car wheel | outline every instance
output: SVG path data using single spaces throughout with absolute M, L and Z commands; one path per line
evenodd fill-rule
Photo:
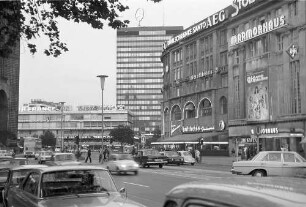
M 161 164 L 159 164 L 159 168 L 163 168 L 163 165 Z
M 191 163 L 192 167 L 195 163 Z
M 266 176 L 264 171 L 260 170 L 255 170 L 252 174 L 252 176 L 261 177 L 262 177 Z
M 145 168 L 147 166 L 144 164 L 142 164 L 142 167 Z
M 138 175 L 138 171 L 134 171 L 134 174 L 137 175 Z

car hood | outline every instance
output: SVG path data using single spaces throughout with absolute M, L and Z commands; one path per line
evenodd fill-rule
M 81 163 L 82 162 L 74 161 L 55 161 L 54 164 L 57 165 L 80 165 Z
M 113 193 L 109 195 L 104 194 L 102 195 L 95 194 L 83 195 L 77 196 L 79 195 L 77 195 L 58 197 L 54 197 L 45 199 L 41 201 L 39 206 L 44 207 L 60 207 L 58 206 L 65 207 L 117 207 L 123 206 L 126 207 L 144 207 L 144 206 L 138 203 L 132 201 L 128 199 L 123 198 L 120 194 L 116 193 Z
M 239 178 L 223 179 L 212 179 L 208 182 L 193 182 L 180 185 L 172 189 L 166 196 L 169 198 L 183 199 L 189 197 L 205 199 L 216 202 L 230 204 L 236 206 L 247 206 L 251 207 L 266 206 L 292 206 L 299 207 L 306 206 L 306 197 L 305 180 L 298 178 L 284 178 L 280 177 L 262 178 L 254 178 L 250 177 L 246 178 L 240 177 Z
M 192 162 L 196 160 L 191 156 L 183 156 L 184 160 L 187 161 L 191 161 Z

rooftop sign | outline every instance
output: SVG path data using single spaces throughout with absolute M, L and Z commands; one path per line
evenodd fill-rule
M 255 2 L 257 0 L 233 0 L 232 6 L 234 7 L 235 11 L 236 12 L 232 13 L 231 17 L 233 17 L 237 15 L 238 15 L 239 11 L 242 9 L 247 7 Z
M 172 38 L 163 44 L 163 49 L 165 49 L 169 46 L 185 38 L 198 32 L 202 30 L 207 29 L 218 24 L 218 23 L 222 22 L 226 19 L 225 10 L 222 10 L 218 12 L 205 19 L 199 23 L 192 27 L 191 27 L 182 33 Z

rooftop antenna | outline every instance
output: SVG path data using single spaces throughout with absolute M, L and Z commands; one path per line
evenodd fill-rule
M 140 24 L 144 17 L 144 10 L 142 8 L 138 8 L 136 11 L 135 16 L 136 21 L 138 21 L 138 26 L 142 26 Z

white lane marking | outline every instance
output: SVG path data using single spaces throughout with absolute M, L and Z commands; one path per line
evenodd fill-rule
M 123 182 L 123 183 L 137 186 L 142 187 L 150 188 L 149 187 L 149 186 L 139 184 L 126 182 Z
M 144 170 L 143 172 L 162 175 L 166 176 L 179 177 L 180 177 L 192 179 L 198 179 L 205 180 L 213 178 L 223 178 L 221 177 L 207 175 L 203 175 L 187 173 L 177 172 L 158 171 L 148 171 Z

